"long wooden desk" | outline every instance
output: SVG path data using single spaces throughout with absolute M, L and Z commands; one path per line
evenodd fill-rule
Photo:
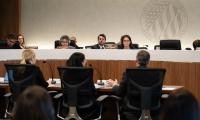
M 162 93 L 165 94 L 169 94 L 183 88 L 183 86 L 166 85 L 164 85 L 162 89 Z M 61 83 L 59 79 L 54 80 L 56 81 L 56 84 L 52 84 L 51 81 L 51 79 L 47 80 L 48 84 L 49 82 L 48 90 L 52 90 L 59 91 L 61 90 Z M 97 91 L 110 94 L 112 92 L 112 88 L 104 85 L 97 85 L 95 82 L 95 87 L 97 90 Z M 5 91 L 9 91 L 9 87 L 8 83 L 3 83 L 2 79 L 3 79 L 1 76 L 0 81 L 0 88 L 8 89 Z
M 66 61 L 73 52 L 83 52 L 86 56 L 87 61 L 88 59 L 88 64 L 92 64 L 94 68 L 94 80 L 103 79 L 110 79 L 108 78 L 114 79 L 116 78 L 121 81 L 122 75 L 126 68 L 131 67 L 135 67 L 135 57 L 138 51 L 136 50 L 36 50 L 36 55 L 38 59 L 37 64 L 41 69 L 46 79 L 50 78 L 51 76 L 50 70 L 48 69 L 48 65 L 43 63 L 43 60 L 45 60 L 51 64 L 55 78 L 60 78 L 57 70 L 57 66 L 65 66 Z M 159 68 L 165 68 L 167 72 L 166 73 L 164 83 L 166 85 L 184 86 L 184 87 L 192 92 L 200 102 L 200 73 L 199 75 L 200 67 L 200 51 L 175 51 L 150 51 L 151 57 L 150 67 Z M 19 59 L 21 58 L 21 50 L 0 50 L 0 76 L 4 76 L 5 72 L 4 63 L 19 63 Z

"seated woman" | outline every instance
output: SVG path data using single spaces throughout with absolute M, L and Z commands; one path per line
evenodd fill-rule
M 172 94 L 168 97 L 164 103 L 164 107 L 163 105 L 160 115 L 159 120 L 199 120 L 200 118 L 200 111 L 198 102 L 195 97 L 194 97 L 192 93 L 191 93 L 187 90 L 182 89 Z
M 60 45 L 56 48 L 59 49 L 74 49 L 76 48 L 69 45 L 69 41 L 70 41 L 68 36 L 67 35 L 63 35 L 62 37 L 61 35 L 60 41 Z
M 25 48 L 25 43 L 24 36 L 21 34 L 18 35 L 18 40 L 20 48 L 23 49 Z
M 52 102 L 48 93 L 46 90 L 38 86 L 32 86 L 28 88 L 18 97 L 16 104 L 14 108 L 13 115 L 13 119 L 16 120 L 55 120 L 54 108 L 53 107 Z
M 87 107 L 89 108 L 77 108 L 77 111 L 80 117 L 84 119 L 85 119 L 97 118 L 99 115 L 99 105 L 95 102 L 94 104 L 90 104 L 92 105 Z M 87 60 L 86 62 L 85 56 L 84 54 L 79 52 L 76 52 L 72 54 L 66 62 L 66 65 L 70 67 L 86 67 Z M 88 96 L 85 96 L 85 94 L 80 93 L 77 100 L 78 100 L 78 105 L 82 105 L 86 103 L 92 99 L 92 98 L 88 98 Z M 63 113 L 65 117 L 67 112 L 66 109 L 64 110 L 65 112 L 63 112 Z M 91 94 L 95 93 L 95 88 L 91 88 L 94 92 L 91 93 Z M 87 84 L 83 87 L 88 87 L 88 84 Z M 95 100 L 95 96 L 92 97 L 94 97 L 93 99 Z
M 87 62 L 85 58 L 85 55 L 84 54 L 79 52 L 76 52 L 72 54 L 68 60 L 67 59 L 66 65 L 72 67 L 85 67 Z
M 36 62 L 36 56 L 34 51 L 30 49 L 25 49 L 22 53 L 22 59 L 20 63 L 23 64 L 35 64 Z M 48 88 L 48 84 L 45 80 L 41 71 L 39 67 L 36 66 L 36 76 L 35 76 L 37 81 L 35 81 L 36 84 L 42 86 L 46 88 L 47 86 Z M 21 69 L 15 74 L 14 78 L 15 76 L 15 79 L 22 79 L 30 75 L 32 71 L 26 70 L 23 69 L 22 71 Z
M 135 46 L 133 46 L 131 38 L 129 35 L 124 35 L 121 37 L 120 44 L 118 45 L 118 49 L 139 49 Z

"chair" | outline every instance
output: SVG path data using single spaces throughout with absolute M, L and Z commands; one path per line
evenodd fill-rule
M 181 50 L 181 41 L 179 40 L 160 40 L 160 50 Z
M 0 49 L 7 49 L 8 48 L 7 41 L 5 40 L 0 40 Z
M 85 46 L 85 49 L 92 49 L 92 46 Z
M 34 85 L 38 85 L 36 77 L 37 71 L 37 69 L 35 65 L 19 64 L 5 64 L 6 70 L 7 71 L 9 84 L 10 90 L 11 93 L 9 93 L 3 96 L 6 98 L 6 105 L 5 118 L 6 118 L 12 114 L 9 112 L 9 108 L 13 109 L 12 108 L 11 104 L 15 105 L 15 102 L 20 94 L 29 86 Z
M 164 76 L 165 74 L 165 69 L 147 68 L 129 68 L 126 70 L 127 84 L 127 95 L 126 97 L 128 101 L 126 102 L 126 106 L 131 110 L 140 110 L 142 111 L 141 116 L 139 120 L 151 120 L 150 111 L 151 110 L 155 110 L 159 108 L 160 106 L 160 101 L 162 88 Z
M 58 94 L 55 98 L 56 99 L 60 99 L 59 101 L 57 113 L 57 117 L 61 119 L 67 120 L 71 120 L 71 119 L 75 120 L 90 119 L 100 119 L 101 117 L 101 110 L 102 108 L 98 105 L 96 100 L 95 99 L 95 89 L 93 81 L 93 69 L 91 68 L 77 67 L 58 67 L 59 74 L 61 79 L 61 82 L 62 94 Z M 61 112 L 61 104 L 63 108 L 68 108 L 68 113 L 65 118 L 61 115 L 60 110 Z M 61 96 L 63 100 L 61 103 Z
M 108 49 L 116 49 L 117 47 L 116 43 L 114 42 L 106 42 L 105 44 L 105 48 Z
M 155 45 L 154 48 L 154 50 L 160 50 L 160 45 Z
M 55 40 L 54 43 L 54 48 L 58 48 L 56 47 L 60 46 L 60 40 Z
M 135 49 L 139 49 L 139 44 L 132 44 L 133 48 Z
M 193 46 L 194 50 L 200 50 L 200 40 L 197 40 L 193 41 Z

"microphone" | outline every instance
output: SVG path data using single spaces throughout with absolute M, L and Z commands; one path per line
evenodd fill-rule
M 43 63 L 46 63 L 48 66 L 51 73 L 51 84 L 56 84 L 56 81 L 54 79 L 53 70 L 50 64 L 48 64 L 50 63 L 44 60 Z
M 91 67 L 98 73 L 100 80 L 101 81 L 96 84 L 100 85 L 104 85 L 104 82 L 102 80 L 102 75 L 100 71 L 98 71 L 100 70 L 95 67 L 91 65 L 93 64 L 89 64 L 89 67 Z

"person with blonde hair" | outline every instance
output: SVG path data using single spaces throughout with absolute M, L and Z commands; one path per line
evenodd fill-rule
M 20 62 L 20 64 L 35 64 L 36 62 L 36 56 L 35 52 L 31 49 L 25 49 L 22 53 L 22 58 Z M 37 66 L 36 65 L 36 70 L 34 74 L 35 74 L 36 79 L 35 83 L 38 85 L 43 87 L 46 88 L 48 87 L 48 83 L 46 82 L 42 73 L 39 67 Z M 25 69 L 21 70 L 21 68 L 18 73 L 17 71 L 17 75 L 14 75 L 18 78 L 16 79 L 20 79 L 22 78 L 30 75 L 32 71 L 29 70 L 31 69 Z
M 22 54 L 22 60 L 19 62 L 22 64 L 35 64 L 36 62 L 36 57 L 35 52 L 31 49 L 27 49 L 23 51 Z

